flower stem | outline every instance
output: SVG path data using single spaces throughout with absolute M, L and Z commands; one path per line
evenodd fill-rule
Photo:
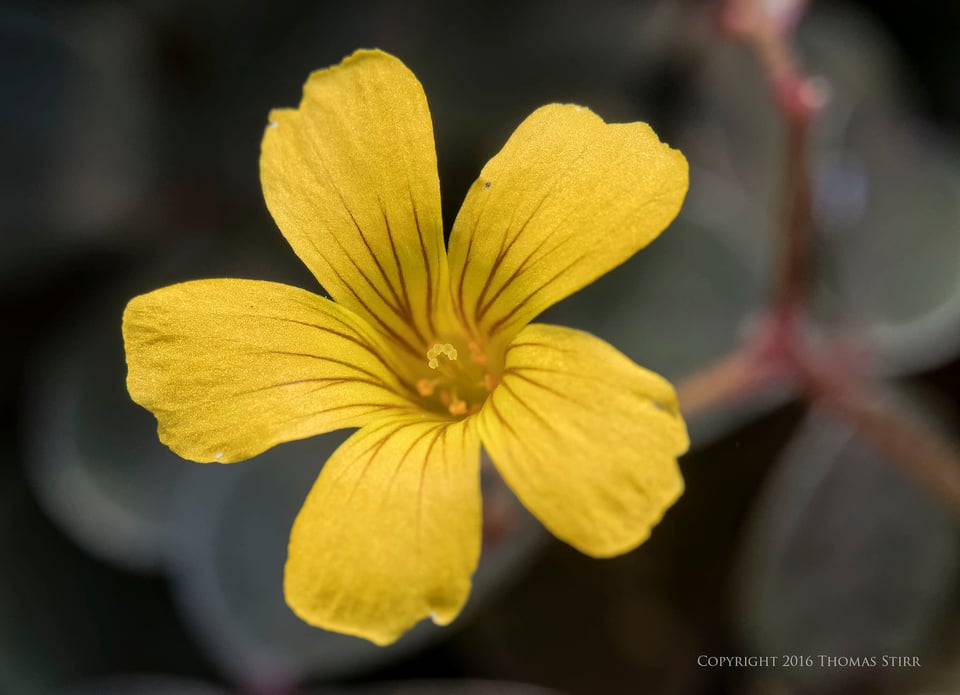
M 691 418 L 725 404 L 747 399 L 768 387 L 782 373 L 771 365 L 767 368 L 761 368 L 758 357 L 746 348 L 741 348 L 704 369 L 686 378 L 678 384 L 677 391 L 681 410 L 687 418 Z
M 770 92 L 785 127 L 785 166 L 781 206 L 780 255 L 771 308 L 760 327 L 739 350 L 679 382 L 678 391 L 682 411 L 688 418 L 754 395 L 776 380 L 791 380 L 810 402 L 822 404 L 852 427 L 855 432 L 960 514 L 960 453 L 957 448 L 911 420 L 882 396 L 883 388 L 867 373 L 863 353 L 841 338 L 820 335 L 809 317 L 812 277 L 811 251 L 813 240 L 812 190 L 809 157 L 810 124 L 825 101 L 825 91 L 801 70 L 788 36 L 807 3 L 797 0 L 777 17 L 762 0 L 727 0 L 720 6 L 719 27 L 728 35 L 750 47 L 764 71 Z
M 938 436 L 922 423 L 913 422 L 907 413 L 898 408 L 875 387 L 869 390 L 863 389 L 852 391 L 824 389 L 819 401 L 852 427 L 860 437 L 900 467 L 904 473 L 922 485 L 943 503 L 960 513 L 960 454 L 955 443 L 950 443 Z

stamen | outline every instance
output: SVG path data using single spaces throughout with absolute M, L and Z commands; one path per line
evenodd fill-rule
M 466 414 L 468 408 L 468 404 L 460 398 L 455 388 L 450 390 L 449 398 L 441 398 L 447 407 L 451 415 L 462 415 Z M 445 391 L 441 396 L 446 396 Z
M 456 361 L 458 356 L 456 348 L 452 345 L 448 343 L 441 344 L 437 343 L 432 346 L 426 353 L 428 365 L 431 369 L 436 369 L 440 366 L 438 358 L 442 355 L 446 356 L 450 361 Z
M 471 353 L 471 358 L 473 362 L 479 366 L 484 367 L 488 364 L 488 359 L 483 349 L 480 344 L 474 341 L 471 341 L 468 346 Z
M 489 360 L 481 342 L 472 341 L 467 343 L 470 358 L 464 363 L 457 362 L 459 356 L 457 348 L 451 343 L 433 343 L 426 352 L 427 365 L 435 372 L 435 378 L 425 377 L 416 381 L 415 388 L 420 397 L 432 399 L 432 408 L 442 407 L 451 415 L 458 418 L 479 412 L 487 395 L 495 389 L 500 382 L 498 377 L 487 372 Z M 464 396 L 459 395 L 462 389 Z
M 416 383 L 416 388 L 419 394 L 420 395 L 425 397 L 433 395 L 436 387 L 440 380 L 438 379 L 432 379 L 422 378 Z

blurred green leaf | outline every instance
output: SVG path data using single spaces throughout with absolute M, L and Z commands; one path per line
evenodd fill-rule
M 759 310 L 762 300 L 760 281 L 734 245 L 713 233 L 706 220 L 694 220 L 694 213 L 687 209 L 660 237 L 633 258 L 545 313 L 539 320 L 575 327 L 598 335 L 643 366 L 676 381 L 710 364 L 740 346 L 748 322 Z M 773 393 L 709 412 L 689 422 L 694 446 L 700 445 L 786 396 L 782 393 Z M 698 186 L 697 171 L 693 172 L 693 186 Z
M 244 686 L 281 687 L 309 678 L 331 679 L 361 673 L 389 663 L 444 637 L 469 618 L 469 613 L 526 567 L 537 554 L 545 534 L 537 522 L 524 512 L 495 475 L 484 476 L 485 521 L 498 521 L 500 534 L 486 539 L 467 608 L 452 627 L 439 628 L 426 620 L 386 649 L 366 641 L 314 628 L 299 620 L 286 606 L 283 596 L 283 573 L 289 533 L 296 515 L 324 463 L 347 434 L 337 433 L 279 446 L 251 460 L 232 465 L 195 466 L 180 482 L 175 510 L 179 533 L 173 537 L 169 565 L 174 581 L 174 592 L 185 620 L 196 635 L 202 647 L 229 678 Z
M 227 691 L 213 685 L 168 675 L 152 674 L 115 676 L 73 686 L 60 691 L 65 695 L 227 695 Z
M 847 679 L 864 675 L 849 669 L 821 667 L 818 657 L 899 655 L 923 656 L 932 644 L 946 607 L 950 605 L 960 566 L 960 528 L 952 512 L 940 506 L 930 492 L 904 477 L 901 470 L 826 413 L 816 410 L 809 415 L 771 475 L 754 510 L 742 546 L 737 620 L 748 653 L 812 655 L 816 668 L 782 669 L 777 674 L 798 683 L 840 687 Z M 879 671 L 871 677 L 883 679 Z
M 862 332 L 873 359 L 884 373 L 895 374 L 930 367 L 952 356 L 960 346 L 960 159 L 944 137 L 919 121 L 911 96 L 900 77 L 898 56 L 889 41 L 867 17 L 848 6 L 816 6 L 799 26 L 798 53 L 807 72 L 822 78 L 830 100 L 813 122 L 810 164 L 814 190 L 814 216 L 817 233 L 817 312 L 828 322 L 843 321 L 848 329 Z M 784 128 L 755 59 L 744 46 L 719 41 L 704 48 L 694 110 L 690 110 L 680 143 L 695 169 L 702 169 L 701 186 L 692 186 L 687 208 L 700 218 L 712 215 L 712 231 L 736 244 L 751 266 L 768 275 L 776 270 L 780 239 Z
M 168 496 L 186 464 L 157 440 L 155 419 L 129 399 L 125 385 L 126 370 L 119 322 L 126 298 L 111 297 L 108 293 L 79 309 L 71 321 L 57 328 L 30 366 L 25 395 L 26 471 L 37 495 L 47 512 L 73 540 L 108 561 L 132 569 L 155 569 L 166 538 Z

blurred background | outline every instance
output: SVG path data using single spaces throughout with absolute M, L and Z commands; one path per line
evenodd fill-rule
M 960 693 L 960 623 L 957 610 L 960 517 L 839 420 L 781 385 L 690 417 L 693 449 L 682 461 L 688 490 L 643 547 L 618 559 L 593 561 L 543 533 L 491 473 L 484 481 L 486 542 L 474 592 L 464 614 L 448 629 L 421 625 L 387 650 L 304 626 L 287 611 L 281 596 L 282 567 L 292 518 L 341 434 L 281 446 L 250 462 L 222 467 L 184 463 L 157 442 L 154 419 L 127 397 L 119 317 L 131 296 L 172 282 L 205 277 L 258 277 L 316 290 L 315 281 L 288 248 L 265 209 L 258 181 L 259 143 L 270 107 L 297 105 L 305 76 L 362 47 L 380 47 L 400 57 L 423 82 L 433 115 L 447 228 L 473 178 L 527 114 L 548 101 L 580 102 L 610 121 L 644 120 L 691 161 L 691 187 L 683 212 L 669 230 L 636 258 L 549 312 L 548 320 L 589 330 L 679 383 L 736 349 L 768 305 L 776 264 L 783 128 L 752 55 L 716 31 L 716 3 L 673 0 L 570 2 L 204 2 L 141 0 L 132 2 L 8 2 L 0 5 L 0 312 L 3 328 L 0 350 L 0 693 L 130 694 L 510 693 Z M 910 417 L 955 444 L 960 396 L 960 7 L 950 2 L 813 2 L 796 30 L 797 52 L 809 72 L 822 78 L 830 100 L 813 125 L 811 148 L 817 275 L 812 312 L 823 331 L 851 337 L 860 369 L 887 386 Z M 719 656 L 774 656 L 777 668 L 719 668 L 697 664 Z M 875 656 L 877 668 L 824 664 L 820 657 Z M 920 668 L 882 668 L 882 655 L 917 657 Z

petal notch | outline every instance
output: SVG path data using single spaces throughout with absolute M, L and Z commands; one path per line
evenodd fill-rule
M 263 137 L 260 162 L 261 180 L 267 206 L 285 238 L 331 296 L 371 322 L 409 352 L 419 357 L 429 334 L 434 332 L 438 302 L 447 281 L 436 157 L 431 119 L 423 89 L 415 77 L 399 60 L 379 51 L 357 51 L 338 66 L 312 73 L 305 85 L 299 108 L 273 110 Z
M 472 185 L 452 230 L 449 252 L 454 302 L 464 321 L 480 334 L 512 336 L 540 312 L 619 265 L 656 237 L 678 213 L 688 186 L 687 164 L 682 154 L 662 143 L 645 123 L 607 124 L 585 107 L 553 104 L 536 110 L 516 130 L 498 154 L 484 167 L 478 180 Z

